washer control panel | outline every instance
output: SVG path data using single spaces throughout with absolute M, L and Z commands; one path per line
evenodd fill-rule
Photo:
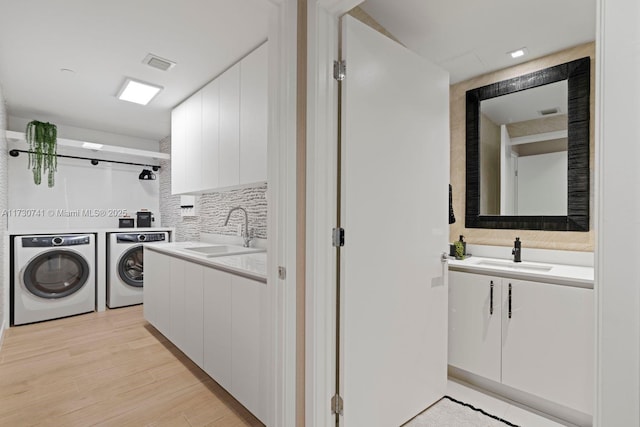
M 22 237 L 22 247 L 59 247 L 83 245 L 90 244 L 90 235 L 61 235 L 59 236 L 36 236 Z

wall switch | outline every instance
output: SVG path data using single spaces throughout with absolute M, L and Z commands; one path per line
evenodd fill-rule
M 242 224 L 238 224 L 237 227 L 236 235 L 239 236 L 243 235 L 242 234 Z

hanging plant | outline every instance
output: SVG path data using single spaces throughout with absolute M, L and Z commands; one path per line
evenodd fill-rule
M 46 123 L 34 120 L 27 124 L 25 135 L 27 143 L 29 144 L 29 162 L 28 167 L 32 170 L 34 182 L 38 186 L 41 182 L 42 172 L 48 173 L 48 187 L 54 187 L 54 175 L 57 169 L 57 129 L 56 125 L 50 123 Z

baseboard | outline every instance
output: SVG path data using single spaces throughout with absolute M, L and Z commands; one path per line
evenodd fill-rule
M 451 366 L 448 366 L 448 371 L 449 379 L 455 381 L 524 409 L 528 410 L 558 423 L 572 427 L 593 427 L 593 418 L 592 416 L 558 404 L 529 394 Z

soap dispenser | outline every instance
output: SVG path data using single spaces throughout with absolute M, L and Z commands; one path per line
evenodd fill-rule
M 521 242 L 519 237 L 516 237 L 514 242 L 514 246 L 512 250 L 512 254 L 514 257 L 514 262 L 521 262 Z

